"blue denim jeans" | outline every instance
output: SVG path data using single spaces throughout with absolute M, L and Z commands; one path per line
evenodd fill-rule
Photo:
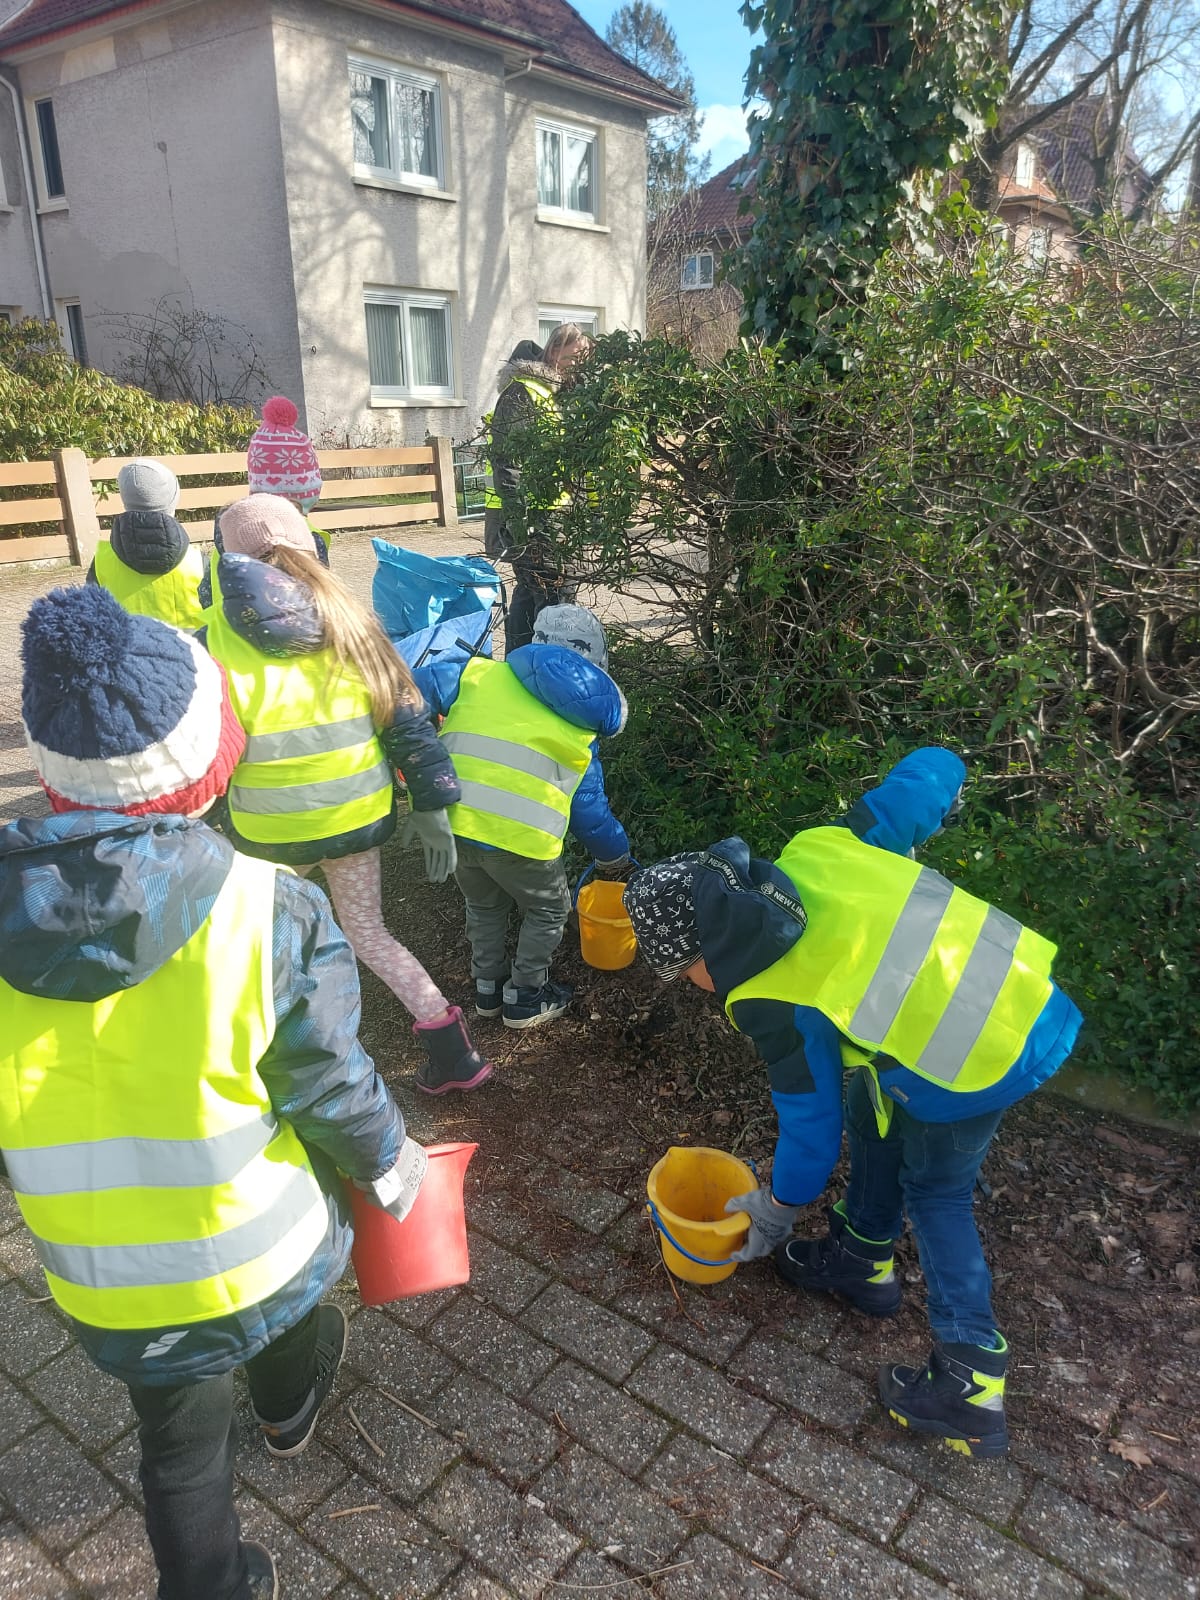
M 992 1347 L 997 1332 L 991 1302 L 991 1278 L 973 1216 L 975 1179 L 1004 1112 L 1000 1110 L 949 1123 L 918 1122 L 897 1102 L 886 1138 L 880 1138 L 864 1070 L 852 1076 L 846 1094 L 846 1121 L 850 1155 L 850 1178 L 846 1198 L 847 1219 L 854 1232 L 874 1242 L 899 1238 L 906 1212 L 912 1226 L 927 1287 L 927 1311 L 932 1330 L 938 1341 Z

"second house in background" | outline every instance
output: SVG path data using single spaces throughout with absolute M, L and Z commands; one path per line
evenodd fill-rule
M 430 431 L 462 438 L 473 432 L 517 327 L 543 339 L 563 319 L 595 332 L 644 322 L 646 120 L 675 106 L 674 96 L 609 49 L 564 0 L 461 0 L 451 12 L 420 0 L 332 3 L 327 0 L 151 0 L 136 7 L 85 0 L 35 0 L 0 30 L 0 63 L 17 86 L 23 124 L 15 127 L 8 96 L 0 96 L 0 156 L 12 249 L 0 253 L 0 303 L 26 316 L 70 304 L 69 330 L 95 366 L 120 372 L 131 317 L 149 315 L 164 297 L 227 319 L 251 334 L 274 385 L 303 402 L 309 432 L 374 433 L 416 444 Z

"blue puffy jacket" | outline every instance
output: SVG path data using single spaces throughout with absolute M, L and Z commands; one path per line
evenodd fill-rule
M 217 571 L 225 619 L 234 631 L 266 657 L 285 658 L 314 653 L 324 648 L 324 630 L 308 586 L 265 562 L 240 554 L 221 554 Z M 425 705 L 398 707 L 391 726 L 378 732 L 388 763 L 403 773 L 414 811 L 443 810 L 461 797 L 451 760 L 438 738 Z M 244 853 L 296 866 L 368 851 L 386 842 L 395 829 L 395 806 L 384 817 L 366 826 L 320 841 L 275 842 L 268 846 L 242 839 L 225 813 L 221 823 Z M 207 630 L 202 628 L 196 637 L 206 643 Z
M 530 644 L 513 651 L 505 661 L 524 687 L 551 710 L 576 727 L 610 738 L 623 731 L 628 709 L 620 689 L 606 672 L 569 647 L 546 644 Z M 603 770 L 594 739 L 591 761 L 572 799 L 569 829 L 597 862 L 614 862 L 629 853 L 629 843 L 624 829 L 612 813 L 605 790 Z M 446 716 L 456 699 L 465 662 L 442 658 L 417 669 L 414 675 L 424 698 L 438 716 Z
M 775 1196 L 785 1204 L 807 1204 L 822 1193 L 840 1153 L 843 1127 L 841 1033 L 819 1010 L 782 1001 L 754 999 L 736 1002 L 732 1015 L 740 1031 L 750 1036 L 768 1069 L 779 1125 L 772 1180 Z M 794 887 L 774 864 L 753 858 L 744 842 L 734 837 L 712 848 L 732 864 L 744 889 L 732 891 L 716 872 L 698 874 L 696 906 L 701 948 L 717 993 L 722 997 L 778 960 L 801 935 L 793 918 L 754 888 L 772 880 L 794 897 Z M 1019 1059 L 995 1086 L 971 1093 L 955 1092 L 898 1065 L 878 1065 L 881 1088 L 920 1121 L 947 1124 L 1006 1107 L 1033 1091 L 1061 1065 L 1073 1047 L 1082 1019 L 1073 1002 L 1055 985 Z M 939 831 L 958 803 L 966 771 L 960 759 L 948 750 L 928 746 L 907 755 L 839 821 L 869 844 L 906 856 Z
M 276 1293 L 242 1312 L 194 1324 L 182 1340 L 162 1340 L 160 1354 L 146 1354 L 166 1329 L 108 1330 L 75 1323 L 80 1344 L 101 1368 L 130 1383 L 171 1384 L 217 1375 L 245 1362 L 307 1313 L 344 1272 L 353 1235 L 337 1169 L 368 1183 L 394 1167 L 405 1136 L 403 1118 L 357 1038 L 360 1013 L 357 965 L 320 889 L 290 872 L 276 875 L 273 935 L 275 1035 L 257 1067 L 278 1116 L 290 1122 L 304 1143 L 327 1199 L 328 1221 L 324 1241 L 298 1274 Z M 225 880 L 233 854 L 230 844 L 202 822 L 169 815 L 137 818 L 89 810 L 0 828 L 0 979 L 24 993 L 88 1004 L 143 982 L 184 945 L 202 921 Z M 146 1093 L 153 1095 L 156 1061 L 145 1060 Z

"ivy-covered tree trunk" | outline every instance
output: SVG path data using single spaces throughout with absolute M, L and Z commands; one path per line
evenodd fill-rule
M 944 172 L 968 155 L 972 141 L 995 121 L 1006 83 L 1003 45 L 1010 14 L 1006 0 L 747 0 L 740 11 L 750 29 L 763 29 L 764 39 L 751 54 L 746 96 L 763 100 L 766 109 L 752 121 L 749 163 L 755 184 L 748 206 L 754 221 L 733 271 L 745 299 L 744 332 L 763 336 L 797 356 L 817 351 L 839 366 L 842 335 L 887 245 L 896 237 L 925 240 Z

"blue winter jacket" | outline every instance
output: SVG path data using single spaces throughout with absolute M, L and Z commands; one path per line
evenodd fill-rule
M 842 1136 L 842 1035 L 821 1011 L 782 1001 L 755 999 L 736 1002 L 732 1013 L 739 1030 L 750 1036 L 767 1067 L 780 1126 L 772 1177 L 775 1197 L 785 1204 L 807 1204 L 822 1193 L 839 1156 Z M 795 920 L 754 888 L 770 880 L 795 897 L 795 887 L 773 863 L 753 858 L 743 840 L 731 838 L 713 848 L 733 865 L 744 888 L 732 891 L 715 871 L 696 875 L 696 906 L 701 948 L 717 992 L 723 999 L 737 987 L 781 958 L 801 934 Z M 882 1090 L 920 1121 L 945 1124 L 1004 1108 L 1033 1091 L 1063 1063 L 1073 1046 L 1082 1018 L 1072 1001 L 1055 985 L 1019 1059 L 995 1086 L 971 1093 L 954 1092 L 880 1055 L 876 1063 Z M 938 831 L 956 806 L 966 774 L 962 762 L 949 750 L 927 747 L 908 754 L 839 821 L 869 844 L 907 856 Z
M 323 628 L 308 586 L 268 564 L 242 554 L 221 554 L 218 573 L 225 619 L 232 629 L 266 657 L 285 658 L 314 653 L 324 648 Z M 444 809 L 461 797 L 450 757 L 440 742 L 425 705 L 398 708 L 392 726 L 378 733 L 389 763 L 403 773 L 414 811 Z M 331 838 L 266 845 L 242 839 L 224 812 L 221 823 L 242 852 L 294 866 L 363 852 L 383 844 L 395 830 L 395 804 L 386 815 L 373 823 Z M 208 629 L 201 629 L 197 636 L 206 643 Z
M 524 688 L 570 724 L 608 738 L 623 730 L 628 712 L 622 692 L 606 672 L 569 647 L 546 644 L 530 644 L 513 651 L 505 660 Z M 624 829 L 612 813 L 605 790 L 603 770 L 594 739 L 591 761 L 572 799 L 569 825 L 571 831 L 596 862 L 614 862 L 629 853 L 629 843 Z M 416 670 L 413 676 L 435 715 L 446 716 L 456 699 L 465 662 L 442 658 Z
M 213 1376 L 245 1362 L 307 1313 L 345 1270 L 352 1234 L 337 1168 L 366 1183 L 394 1166 L 405 1136 L 402 1116 L 357 1038 L 360 1013 L 357 964 L 320 889 L 290 872 L 276 876 L 273 935 L 275 1033 L 258 1069 L 277 1115 L 289 1121 L 304 1143 L 328 1202 L 328 1224 L 323 1242 L 301 1271 L 275 1294 L 242 1312 L 191 1325 L 184 1339 L 163 1342 L 161 1354 L 146 1354 L 165 1329 L 111 1331 L 75 1323 L 80 1344 L 101 1368 L 130 1383 L 171 1384 Z M 184 945 L 205 918 L 231 867 L 232 846 L 202 822 L 171 816 L 135 818 L 87 810 L 0 828 L 0 979 L 22 992 L 86 1005 L 142 982 Z M 157 1062 L 146 1057 L 146 1093 L 152 1096 Z

